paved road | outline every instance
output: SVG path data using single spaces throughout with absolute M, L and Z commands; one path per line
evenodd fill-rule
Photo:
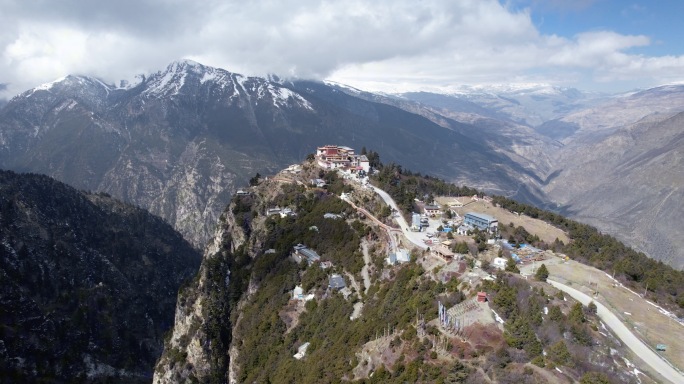
M 620 320 L 620 319 L 601 303 L 594 301 L 597 307 L 597 315 L 617 336 L 621 340 L 638 356 L 655 371 L 659 373 L 664 378 L 675 384 L 679 384 L 684 383 L 684 376 L 671 366 L 632 333 Z M 549 279 L 548 282 L 553 286 L 567 293 L 584 305 L 588 305 L 592 301 L 591 297 L 575 289 L 563 284 Z
M 410 242 L 421 249 L 427 249 L 428 247 L 423 241 L 423 237 L 424 235 L 419 232 L 415 232 L 411 231 L 409 226 L 406 221 L 401 214 L 394 219 L 397 220 L 404 235 Z M 376 193 L 392 208 L 399 212 L 400 212 L 399 208 L 391 197 L 385 191 L 374 186 L 371 186 Z

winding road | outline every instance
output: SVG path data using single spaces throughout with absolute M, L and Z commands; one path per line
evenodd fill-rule
M 676 384 L 684 383 L 684 375 L 674 368 L 663 359 L 643 342 L 633 334 L 621 320 L 600 302 L 594 301 L 597 308 L 597 314 L 599 317 L 623 343 L 664 379 Z M 422 249 L 428 248 L 422 241 L 420 234 L 412 231 L 403 216 L 400 215 L 395 218 L 399 224 L 402 231 L 407 239 L 416 246 Z M 553 286 L 565 292 L 586 306 L 593 300 L 590 296 L 576 289 L 570 287 L 559 282 L 548 279 L 547 281 Z M 374 186 L 370 187 L 392 208 L 399 212 L 400 211 L 394 200 L 385 191 Z
M 656 372 L 669 381 L 676 384 L 684 383 L 684 375 L 671 366 L 630 331 L 622 322 L 619 318 L 600 302 L 594 301 L 597 308 L 597 314 L 602 321 L 609 327 L 620 340 Z M 567 293 L 582 304 L 586 306 L 593 300 L 590 296 L 578 290 L 548 278 L 547 282 L 553 286 Z
M 400 214 L 394 218 L 399 224 L 401 230 L 406 238 L 417 247 L 421 249 L 427 249 L 428 247 L 423 241 L 421 232 L 415 232 L 411 231 L 409 225 L 401 214 Z M 385 202 L 387 204 L 397 212 L 401 212 L 397 205 L 388 193 L 381 189 L 371 185 L 372 188 Z
M 599 302 L 593 301 L 597 307 L 597 314 L 600 318 L 622 342 L 649 366 L 663 378 L 673 383 L 678 384 L 684 383 L 684 375 L 674 368 L 663 359 L 630 331 L 626 325 L 613 313 L 609 309 Z M 419 233 L 411 231 L 409 226 L 404 217 L 400 215 L 395 218 L 399 224 L 402 231 L 407 239 L 416 246 L 422 249 L 428 248 L 423 242 Z M 576 289 L 570 287 L 559 282 L 548 279 L 547 281 L 553 286 L 565 292 L 586 306 L 593 300 L 590 296 Z M 385 191 L 374 186 L 371 186 L 376 193 L 392 208 L 399 212 L 400 211 L 394 200 Z

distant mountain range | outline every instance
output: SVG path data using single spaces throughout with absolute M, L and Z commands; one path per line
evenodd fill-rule
M 0 112 L 0 167 L 46 174 L 82 189 L 106 192 L 144 207 L 166 219 L 198 247 L 204 244 L 233 192 L 256 173 L 269 174 L 302 159 L 323 144 L 344 144 L 360 149 L 364 146 L 377 150 L 385 162 L 397 162 L 413 170 L 436 175 L 493 191 L 516 191 L 527 201 L 541 203 L 533 183 L 524 182 L 538 176 L 522 164 L 524 159 L 512 158 L 492 142 L 473 136 L 478 127 L 447 119 L 447 124 L 437 124 L 424 117 L 397 107 L 356 97 L 319 82 L 286 82 L 248 77 L 189 61 L 171 63 L 165 70 L 142 78 L 140 83 L 117 88 L 91 77 L 71 76 L 38 87 L 13 98 Z M 515 144 L 527 148 L 526 138 L 532 137 L 536 147 L 540 136 L 528 129 Z
M 599 175 L 614 175 L 620 161 L 602 163 L 602 172 L 578 171 L 589 158 L 581 152 L 593 145 L 591 154 L 598 157 L 614 144 L 607 137 L 627 131 L 634 135 L 629 154 L 660 150 L 661 141 L 642 139 L 656 133 L 649 129 L 630 129 L 637 122 L 664 123 L 684 107 L 683 86 L 668 86 L 622 95 L 602 95 L 543 85 L 519 87 L 464 87 L 444 93 L 375 94 L 332 83 L 248 77 L 189 61 L 177 61 L 161 71 L 140 78 L 138 83 L 115 86 L 86 76 L 69 76 L 18 95 L 0 109 L 0 164 L 2 168 L 47 174 L 84 190 L 103 191 L 146 208 L 167 220 L 198 248 L 205 244 L 232 193 L 258 172 L 265 176 L 300 160 L 323 144 L 337 144 L 376 150 L 384 162 L 395 162 L 406 168 L 548 208 L 560 210 L 591 222 L 658 258 L 684 263 L 684 251 L 676 250 L 665 257 L 645 246 L 651 240 L 676 237 L 668 225 L 655 230 L 633 222 L 625 234 L 615 226 L 624 220 L 609 190 L 593 196 L 589 205 L 582 196 L 600 186 Z M 640 176 L 641 167 L 625 168 L 631 186 L 651 182 Z M 658 212 L 658 198 L 643 201 L 640 212 Z M 630 188 L 618 192 L 623 195 L 641 194 Z M 664 186 L 657 195 L 667 196 L 672 190 Z M 658 178 L 658 169 L 653 169 L 650 176 Z M 599 182 L 590 188 L 587 180 Z M 679 148 L 675 142 L 666 148 Z
M 399 95 L 404 99 L 417 101 L 438 115 L 479 125 L 488 120 L 526 124 L 537 133 L 554 141 L 556 145 L 544 147 L 550 166 L 537 174 L 543 181 L 539 186 L 547 203 L 546 207 L 591 224 L 655 258 L 681 269 L 684 265 L 684 242 L 677 231 L 684 226 L 684 210 L 681 206 L 684 162 L 683 118 L 684 104 L 684 85 L 667 85 L 646 90 L 610 96 L 584 93 L 580 91 L 545 87 L 509 90 L 499 94 L 478 91 L 446 94 L 419 93 Z M 538 117 L 548 119 L 537 125 L 531 123 Z

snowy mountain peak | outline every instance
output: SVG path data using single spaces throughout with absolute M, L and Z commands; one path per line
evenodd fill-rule
M 81 93 L 83 88 L 90 88 L 92 92 L 97 92 L 104 91 L 107 95 L 114 87 L 105 83 L 99 79 L 91 77 L 79 75 L 68 75 L 40 85 L 17 96 L 18 97 L 30 97 L 37 92 L 53 92 L 62 91 L 70 89 L 80 89 L 79 93 Z

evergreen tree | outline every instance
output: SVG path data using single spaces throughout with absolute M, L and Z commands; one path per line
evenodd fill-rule
M 517 267 L 515 260 L 511 257 L 509 257 L 505 268 L 506 271 L 514 273 L 520 273 L 519 269 Z
M 551 305 L 549 308 L 549 319 L 555 322 L 562 322 L 564 318 L 564 316 L 560 308 L 561 307 Z
M 568 317 L 569 321 L 575 324 L 580 324 L 586 322 L 586 317 L 585 317 L 582 305 L 579 303 L 575 303 L 571 309 L 568 315 Z
M 259 182 L 261 178 L 261 176 L 257 171 L 256 175 L 249 180 L 249 184 L 250 186 L 254 186 L 258 185 Z
M 580 380 L 580 384 L 611 384 L 611 382 L 605 374 L 597 372 L 589 372 L 584 374 Z
M 597 312 L 597 308 L 596 304 L 592 301 L 588 304 L 588 312 L 592 314 L 596 314 Z
M 540 267 L 537 270 L 535 274 L 535 278 L 540 281 L 546 281 L 549 275 L 549 273 L 547 267 L 542 263 Z
M 572 356 L 569 351 L 564 341 L 560 340 L 549 348 L 547 352 L 547 356 L 550 360 L 559 365 L 568 365 L 571 361 Z

